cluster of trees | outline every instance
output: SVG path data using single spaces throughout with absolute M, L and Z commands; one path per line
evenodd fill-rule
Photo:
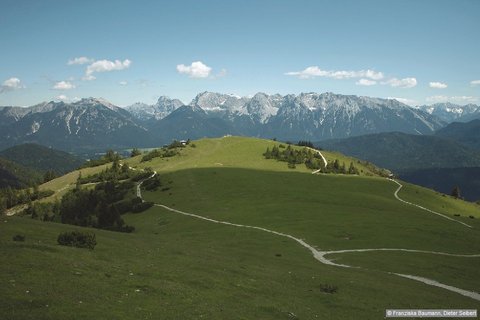
M 122 159 L 120 155 L 112 150 L 108 150 L 105 155 L 98 159 L 90 160 L 89 160 L 83 164 L 80 168 L 96 167 L 97 166 L 109 163 L 114 161 L 118 161 Z
M 129 192 L 131 192 L 135 185 L 132 181 L 120 182 L 113 180 L 109 180 L 97 184 L 94 189 L 87 189 L 78 187 L 68 192 L 63 196 L 59 207 L 61 222 L 68 224 L 105 229 L 109 230 L 127 232 L 132 232 L 134 227 L 126 225 L 120 215 L 132 209 L 135 201 L 133 197 L 126 197 Z
M 307 140 L 300 140 L 299 142 L 298 140 L 297 146 L 303 146 L 311 148 L 315 148 L 312 142 Z
M 0 189 L 0 213 L 9 208 L 22 204 L 27 204 L 40 199 L 51 196 L 54 192 L 50 190 L 44 190 L 40 191 L 38 186 L 33 186 L 35 187 L 21 190 L 14 189 L 10 187 Z
M 34 219 L 39 219 L 43 221 L 59 221 L 60 209 L 60 204 L 59 200 L 54 202 L 47 202 L 43 203 L 39 202 L 30 203 L 27 208 L 23 212 L 24 215 L 28 215 Z
M 56 178 L 57 177 L 56 173 L 52 170 L 49 170 L 45 172 L 43 176 L 43 183 L 47 182 Z
M 358 170 L 351 161 L 348 169 L 344 163 L 342 163 L 337 159 L 328 162 L 326 166 L 320 154 L 310 148 L 295 149 L 290 145 L 286 145 L 281 144 L 279 145 L 274 145 L 271 150 L 269 147 L 263 155 L 267 159 L 275 159 L 278 161 L 283 161 L 288 163 L 288 167 L 294 169 L 297 164 L 305 164 L 307 168 L 314 170 L 319 170 L 324 173 L 360 174 Z M 310 143 L 307 141 L 301 141 L 298 143 Z
M 333 160 L 335 161 L 329 161 L 327 164 L 326 168 L 321 170 L 321 172 L 328 173 L 351 174 L 357 174 L 358 176 L 359 172 L 358 169 L 354 166 L 353 162 L 351 162 L 347 170 L 345 163 L 343 161 L 340 165 L 340 161 L 337 159 Z
M 182 142 L 175 140 L 170 144 L 165 146 L 160 149 L 155 149 L 149 152 L 145 155 L 142 157 L 141 162 L 146 162 L 158 157 L 164 158 L 171 157 L 175 156 L 179 154 L 178 148 L 185 148 L 186 146 L 190 144 L 190 140 L 185 141 L 187 142 Z
M 137 149 L 139 148 L 136 148 L 132 149 L 132 150 L 130 154 L 131 157 L 134 157 L 142 154 L 141 150 Z
M 143 172 L 131 170 L 125 165 L 121 166 L 116 158 L 110 167 L 97 174 L 84 178 L 80 176 L 77 180 L 76 187 L 65 194 L 60 201 L 52 203 L 31 203 L 23 213 L 37 219 L 45 221 L 57 221 L 63 223 L 81 226 L 105 229 L 114 231 L 129 232 L 134 231 L 134 227 L 125 224 L 121 216 L 128 212 L 141 212 L 151 207 L 153 203 L 143 201 L 136 196 L 135 190 L 136 186 L 135 182 L 148 178 L 152 175 L 152 170 L 148 169 Z M 157 176 L 144 182 L 148 189 L 156 188 L 161 185 L 160 180 Z M 95 188 L 82 187 L 83 183 L 96 182 Z
M 162 148 L 160 149 L 155 149 L 149 152 L 145 155 L 142 157 L 141 162 L 144 162 L 152 160 L 154 158 L 160 157 L 163 158 L 172 157 L 178 154 L 179 154 L 179 152 L 173 149 Z

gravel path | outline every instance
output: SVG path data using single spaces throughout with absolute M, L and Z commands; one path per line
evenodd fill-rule
M 327 167 L 327 163 L 328 164 L 326 159 L 320 151 L 315 149 L 309 148 L 311 150 L 318 153 L 322 159 L 324 163 L 324 167 Z M 320 169 L 313 171 L 312 174 L 315 174 L 321 171 L 321 169 Z
M 472 226 L 465 223 L 457 220 L 445 215 L 440 213 L 424 207 L 417 204 L 412 203 L 402 199 L 398 196 L 398 193 L 404 185 L 400 184 L 398 181 L 389 178 L 387 179 L 397 184 L 398 186 L 397 190 L 394 193 L 395 198 L 400 201 L 406 204 L 417 207 L 421 209 L 429 212 L 439 216 L 448 220 L 456 222 L 470 228 L 474 228 Z

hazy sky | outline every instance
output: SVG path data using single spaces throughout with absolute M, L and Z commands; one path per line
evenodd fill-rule
M 412 104 L 429 104 L 441 101 L 449 101 L 461 104 L 480 103 L 480 1 L 415 1 L 304 1 L 300 0 L 212 1 L 136 1 L 0 0 L 0 105 L 31 105 L 45 100 L 62 99 L 71 101 L 83 97 L 102 97 L 122 107 L 138 101 L 152 103 L 161 95 L 178 98 L 187 103 L 199 92 L 206 91 L 250 95 L 260 91 L 268 93 L 330 92 L 381 97 L 394 97 Z

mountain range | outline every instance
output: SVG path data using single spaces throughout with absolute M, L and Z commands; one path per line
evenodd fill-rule
M 460 119 L 446 116 L 434 110 L 441 108 L 451 110 L 444 112 L 456 114 L 453 107 L 444 108 L 439 105 L 432 110 L 426 107 L 411 107 L 393 99 L 385 99 L 329 93 L 302 93 L 298 95 L 287 95 L 258 93 L 250 97 L 241 97 L 229 94 L 201 92 L 187 106 L 179 100 L 161 96 L 154 105 L 139 103 L 123 108 L 116 106 L 103 99 L 89 98 L 70 103 L 50 101 L 24 108 L 18 107 L 0 107 L 0 149 L 23 143 L 36 143 L 71 152 L 97 152 L 107 148 L 118 149 L 136 147 L 152 147 L 169 142 L 173 139 L 193 139 L 226 135 L 237 135 L 276 138 L 280 140 L 306 140 L 317 141 L 393 131 L 415 134 L 428 135 L 443 127 L 452 119 Z M 468 105 L 464 109 L 462 116 L 475 114 L 479 110 L 478 106 Z
M 443 121 L 448 123 L 456 121 L 457 122 L 467 122 L 476 119 L 480 119 L 480 106 L 473 104 L 468 104 L 463 106 L 450 103 L 439 103 L 427 106 L 427 105 L 420 106 L 417 108 L 437 117 Z

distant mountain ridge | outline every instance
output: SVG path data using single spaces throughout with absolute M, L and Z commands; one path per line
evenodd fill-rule
M 300 139 L 319 140 L 387 131 L 399 131 L 418 134 L 431 134 L 446 123 L 424 111 L 410 107 L 395 100 L 387 99 L 341 95 L 330 93 L 304 93 L 297 95 L 268 95 L 264 93 L 258 93 L 251 97 L 239 97 L 234 95 L 208 92 L 201 92 L 189 104 L 198 114 L 206 119 L 215 118 L 222 120 L 223 134 L 239 134 L 248 136 L 271 137 L 286 140 L 296 140 Z M 208 132 L 193 128 L 182 132 L 182 137 L 197 138 L 210 135 Z M 165 119 L 163 115 L 152 113 L 149 119 L 156 118 Z M 125 108 L 129 110 L 138 110 L 142 105 L 136 105 Z M 146 121 L 144 112 L 139 120 Z M 144 109 L 151 110 L 150 106 Z M 164 100 L 169 101 L 165 96 Z
M 425 135 L 432 134 L 447 123 L 433 114 L 418 108 L 412 108 L 396 100 L 329 93 L 306 93 L 285 95 L 258 93 L 250 97 L 241 97 L 233 95 L 210 92 L 201 92 L 188 104 L 188 108 L 179 100 L 161 96 L 154 105 L 138 103 L 124 108 L 120 108 L 103 99 L 87 98 L 73 103 L 57 102 L 45 102 L 28 108 L 10 107 L 0 107 L 0 149 L 23 143 L 36 143 L 67 151 L 103 150 L 111 148 L 116 149 L 138 147 L 152 147 L 169 142 L 173 139 L 193 139 L 226 135 L 240 135 L 296 141 L 301 140 L 316 141 L 392 131 Z
M 0 149 L 24 143 L 35 143 L 67 151 L 74 150 L 83 150 L 113 148 L 123 148 L 135 146 L 141 147 L 151 144 L 151 138 L 147 129 L 141 126 L 129 112 L 102 99 L 87 98 L 70 104 L 62 102 L 52 102 L 44 103 L 28 108 L 23 108 L 22 112 L 18 112 L 18 108 L 5 108 L 1 110 L 10 116 L 2 122 L 10 121 L 10 124 L 0 126 Z M 14 110 L 17 120 L 13 121 L 14 116 L 10 115 Z
M 35 144 L 25 144 L 14 146 L 4 150 L 0 151 L 0 157 L 7 159 L 13 162 L 44 174 L 47 171 L 53 171 L 56 175 L 61 175 L 74 170 L 84 163 L 85 160 L 62 151 Z
M 428 106 L 425 105 L 417 107 L 420 109 L 432 115 L 436 116 L 442 120 L 448 123 L 455 121 L 466 122 L 478 118 L 480 119 L 480 106 L 474 104 L 460 105 L 447 102 L 445 103 L 438 103 Z
M 0 189 L 8 187 L 15 188 L 24 188 L 32 185 L 41 181 L 42 181 L 42 174 L 34 169 L 28 168 L 19 164 L 4 158 L 0 157 Z
M 435 134 L 437 136 L 454 140 L 462 144 L 475 149 L 480 150 L 480 119 L 476 119 L 469 122 L 454 122 L 450 124 L 445 127 L 438 130 Z
M 435 136 L 414 135 L 396 132 L 391 132 L 387 133 L 382 133 L 316 142 L 315 145 L 328 150 L 334 150 L 352 156 L 369 161 L 377 165 L 391 170 L 397 173 L 420 169 L 443 168 L 476 167 L 480 167 L 480 152 L 469 148 L 460 144 L 455 141 Z

